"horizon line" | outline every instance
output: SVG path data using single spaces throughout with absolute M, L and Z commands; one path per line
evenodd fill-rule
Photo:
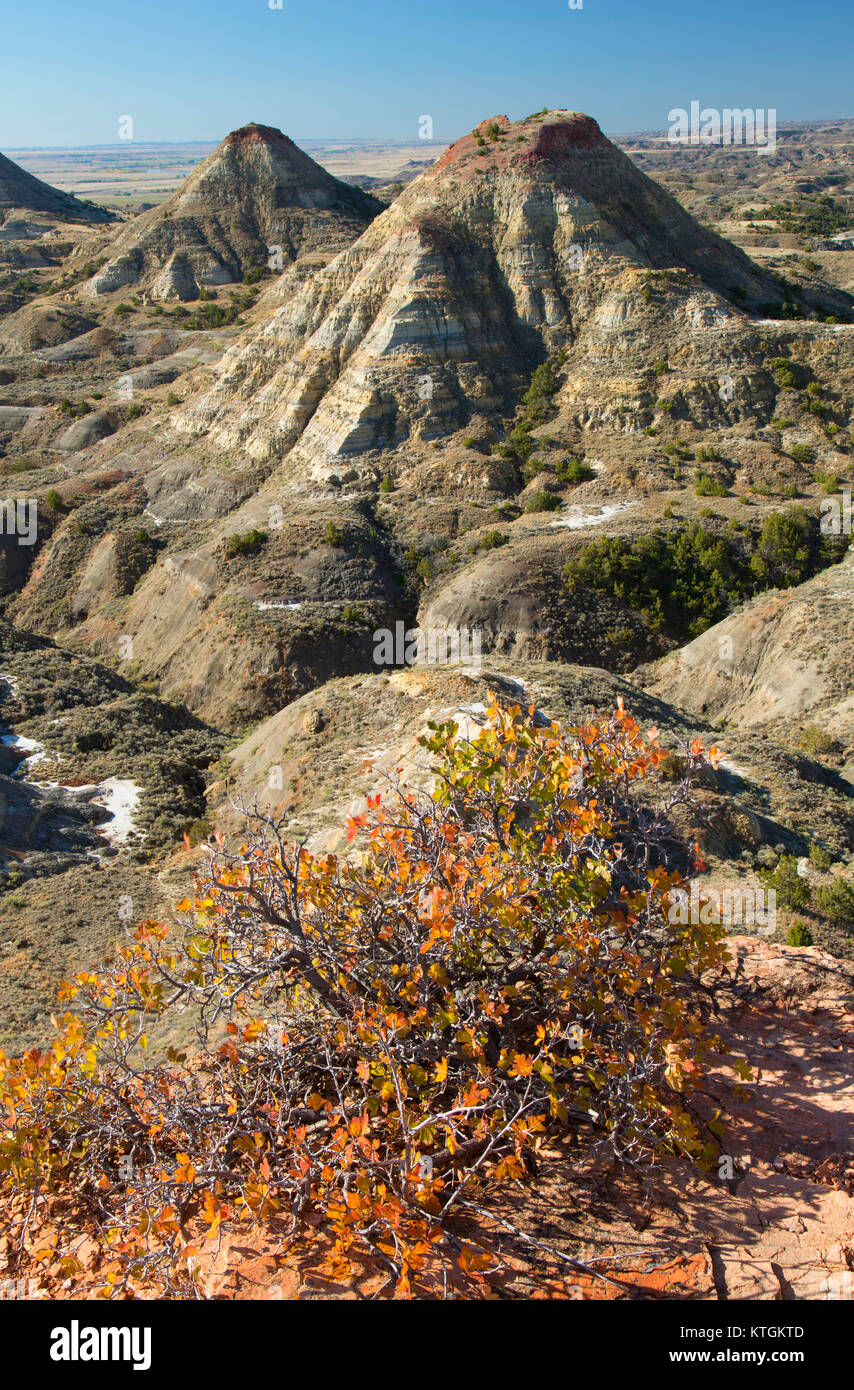
M 34 146 L 10 145 L 2 147 L 12 151 L 24 153 L 60 150 L 123 150 L 135 148 L 220 144 L 232 131 L 227 131 L 225 136 L 179 140 L 134 140 L 73 144 L 46 144 Z M 322 144 L 335 143 L 364 144 L 374 143 L 444 147 L 462 137 L 458 135 L 445 139 L 421 140 L 419 136 L 408 137 L 379 135 L 369 136 L 331 135 L 325 136 L 286 136 L 296 144 Z M 778 134 L 781 126 L 808 126 L 837 122 L 854 121 L 854 115 L 827 115 L 820 117 L 793 119 L 777 117 Z M 658 136 L 667 134 L 667 127 L 656 128 L 611 130 L 603 129 L 605 136 Z M 243 129 L 238 125 L 234 130 Z

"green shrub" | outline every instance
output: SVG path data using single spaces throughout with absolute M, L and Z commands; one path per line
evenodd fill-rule
M 523 397 L 523 403 L 532 404 L 545 398 L 553 396 L 557 390 L 559 383 L 553 367 L 550 362 L 544 362 L 535 369 L 529 386 Z
M 502 454 L 507 458 L 514 459 L 521 463 L 526 462 L 536 450 L 537 442 L 530 433 L 526 425 L 519 423 L 509 433 L 501 450 Z
M 797 463 L 806 465 L 814 461 L 814 450 L 806 444 L 797 443 L 790 446 L 789 451 L 789 456 Z
M 485 551 L 498 548 L 508 543 L 509 538 L 506 533 L 499 530 L 493 530 L 484 534 L 480 540 L 480 548 Z
M 815 722 L 805 726 L 800 732 L 798 740 L 798 745 L 801 750 L 812 757 L 819 757 L 827 754 L 832 751 L 834 744 L 833 738 L 823 730 Z
M 572 456 L 572 458 L 563 459 L 557 464 L 555 469 L 556 475 L 560 482 L 568 486 L 573 486 L 593 478 L 595 474 L 592 467 Z
M 657 631 L 669 624 L 675 636 L 698 635 L 749 597 L 770 587 L 787 587 L 801 582 L 837 557 L 839 546 L 820 536 L 816 521 L 797 507 L 782 513 L 771 514 L 756 540 L 755 552 L 748 557 L 742 541 L 733 532 L 719 537 L 696 521 L 678 532 L 657 530 L 639 538 L 603 538 L 588 544 L 563 572 L 570 593 L 583 586 L 610 593 L 644 616 Z
M 324 539 L 327 544 L 336 547 L 343 547 L 346 542 L 345 532 L 330 520 L 327 525 L 324 535 Z
M 812 890 L 807 880 L 799 875 L 797 869 L 797 860 L 793 855 L 783 854 L 774 870 L 761 871 L 760 876 L 766 884 L 776 892 L 778 904 L 783 907 L 796 910 L 808 907 L 812 898 Z
M 391 493 L 394 489 L 394 483 L 390 476 L 386 475 L 383 478 L 380 484 L 380 491 L 386 494 Z
M 549 512 L 559 510 L 562 505 L 560 499 L 557 495 L 540 491 L 534 491 L 525 501 L 524 509 L 526 513 L 532 513 Z
M 838 880 L 831 885 L 819 888 L 816 894 L 817 905 L 820 912 L 833 922 L 848 928 L 854 926 L 854 889 L 849 882 Z
M 789 588 L 801 583 L 820 567 L 815 561 L 818 548 L 814 535 L 813 522 L 800 507 L 781 512 L 774 512 L 765 521 L 754 553 L 750 560 L 750 568 L 761 588 Z
M 710 496 L 723 497 L 728 495 L 728 489 L 724 483 L 712 477 L 703 471 L 699 470 L 697 472 L 695 491 L 698 496 Z
M 771 358 L 769 364 L 779 387 L 788 390 L 795 390 L 802 389 L 811 378 L 808 369 L 799 364 L 791 362 L 788 358 Z
M 791 946 L 796 947 L 808 947 L 813 945 L 813 936 L 811 931 L 807 924 L 799 920 L 791 925 L 786 936 L 786 943 Z
M 185 824 L 182 830 L 182 835 L 190 845 L 194 847 L 209 839 L 213 832 L 213 826 L 207 818 L 197 818 Z
M 542 472 L 544 467 L 541 459 L 532 455 L 521 467 L 521 475 L 524 483 L 528 484 Z
M 826 872 L 831 868 L 832 862 L 832 858 L 822 846 L 815 841 L 810 847 L 809 858 L 812 865 L 820 872 Z
M 769 204 L 761 215 L 765 219 L 775 220 L 783 230 L 802 238 L 827 237 L 850 226 L 850 214 L 844 202 L 824 194 L 806 193 L 791 199 Z M 743 212 L 742 216 L 752 215 Z
M 827 495 L 835 494 L 839 490 L 840 482 L 839 475 L 822 471 L 816 471 L 815 475 L 815 480 L 821 486 Z
M 56 512 L 62 509 L 64 504 L 62 496 L 56 488 L 50 488 L 45 495 L 45 500 L 46 504 L 50 510 Z
M 267 535 L 263 530 L 254 529 L 242 535 L 236 534 L 229 537 L 225 547 L 227 557 L 232 558 L 246 554 L 256 554 L 267 541 Z

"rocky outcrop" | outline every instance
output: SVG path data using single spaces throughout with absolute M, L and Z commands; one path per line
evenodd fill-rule
M 755 532 L 790 483 L 816 487 L 812 470 L 785 453 L 799 443 L 826 472 L 841 471 L 848 447 L 839 384 L 854 379 L 854 326 L 828 323 L 762 322 L 748 310 L 774 293 L 767 276 L 740 251 L 702 227 L 603 136 L 595 122 L 576 113 L 554 112 L 519 123 L 487 122 L 453 146 L 333 260 L 302 254 L 260 298 L 247 331 L 234 330 L 219 360 L 199 358 L 181 385 L 182 403 L 146 402 L 146 415 L 72 464 L 76 471 L 112 464 L 136 477 L 137 525 L 155 525 L 164 554 L 121 603 L 99 602 L 85 575 L 90 547 L 66 522 L 40 554 L 38 573 L 14 606 L 17 619 L 106 655 L 129 633 L 143 669 L 200 712 L 238 727 L 304 692 L 315 678 L 372 668 L 369 617 L 343 618 L 366 602 L 426 628 L 479 628 L 485 650 L 520 659 L 571 661 L 626 672 L 667 652 L 676 636 L 654 627 L 614 594 L 591 588 L 568 593 L 563 569 L 585 544 L 611 535 L 640 537 L 663 523 L 673 532 L 708 512 L 695 487 L 708 459 L 718 492 L 732 488 L 712 529 Z M 176 245 L 168 228 L 215 195 L 261 186 L 280 154 L 290 170 L 297 156 L 282 138 L 250 128 L 224 144 L 167 205 L 121 230 L 168 238 L 149 265 L 137 244 L 121 242 L 134 265 L 160 277 L 164 294 L 201 265 L 191 243 Z M 111 386 L 157 391 L 182 367 L 175 351 L 144 367 L 133 365 Z M 792 359 L 794 380 L 815 381 L 816 397 L 782 385 L 777 359 Z M 231 564 L 222 553 L 257 530 L 267 538 Z M 551 373 L 546 394 L 525 391 L 538 364 Z M 511 429 L 526 414 L 525 452 L 516 452 Z M 345 542 L 356 509 L 359 563 Z M 306 653 L 311 641 L 327 650 L 322 662 Z
M 251 124 L 231 133 L 167 200 L 124 226 L 106 249 L 108 262 L 89 282 L 85 291 L 94 298 L 132 287 L 144 289 L 152 300 L 197 300 L 201 289 L 240 282 L 246 270 L 280 260 L 279 270 L 305 252 L 331 254 L 356 238 L 383 206 L 375 198 L 332 177 L 277 129 Z
M 114 433 L 120 421 L 116 411 L 95 411 L 72 423 L 56 440 L 56 448 L 65 452 L 74 452 L 84 449 Z
M 572 112 L 554 112 L 522 122 L 485 122 L 415 180 L 357 242 L 306 284 L 288 292 L 274 317 L 228 356 L 216 386 L 177 417 L 177 427 L 260 457 L 289 455 L 288 474 L 328 475 L 344 458 L 438 438 L 463 425 L 475 413 L 498 416 L 515 405 L 521 385 L 542 358 L 564 350 L 572 362 L 595 350 L 599 373 L 613 376 L 629 342 L 638 345 L 678 313 L 684 335 L 745 327 L 745 315 L 722 296 L 736 291 L 747 301 L 769 292 L 765 278 L 743 253 L 703 228 L 604 137 L 593 119 Z M 643 273 L 677 267 L 684 282 L 643 298 Z

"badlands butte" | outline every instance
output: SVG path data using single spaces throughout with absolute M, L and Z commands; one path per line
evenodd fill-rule
M 2 747 L 0 751 L 0 1044 L 15 1048 L 45 1041 L 56 984 L 75 968 L 100 961 L 128 922 L 168 914 L 191 880 L 201 840 L 240 821 L 236 803 L 258 803 L 319 846 L 340 847 L 342 818 L 399 767 L 418 786 L 427 777 L 417 739 L 427 720 L 454 716 L 474 728 L 492 692 L 572 721 L 622 699 L 674 752 L 696 734 L 724 749 L 724 762 L 698 791 L 691 827 L 719 884 L 777 888 L 779 951 L 794 926 L 820 960 L 851 956 L 854 906 L 854 700 L 850 683 L 854 574 L 847 550 L 854 360 L 851 121 L 780 129 L 776 153 L 673 148 L 648 136 L 610 142 L 590 116 L 562 110 L 485 120 L 419 174 L 390 183 L 334 178 L 278 130 L 255 124 L 231 133 L 163 203 L 126 219 L 53 189 L 0 159 L 0 458 L 6 499 L 38 502 L 32 545 L 7 520 L 0 538 Z M 402 629 L 477 634 L 482 659 L 454 666 L 378 667 L 375 631 Z
M 277 130 L 254 123 L 230 134 L 162 203 L 129 217 L 54 189 L 0 156 L 0 465 L 6 502 L 0 546 L 0 1047 L 13 1054 L 48 1041 L 57 986 L 78 968 L 100 965 L 136 921 L 168 918 L 191 887 L 207 838 L 240 831 L 243 806 L 257 805 L 318 851 L 348 852 L 342 823 L 394 778 L 429 787 L 430 762 L 419 740 L 428 722 L 453 718 L 471 736 L 493 696 L 572 723 L 623 703 L 668 748 L 661 781 L 680 779 L 686 742 L 698 736 L 724 753 L 672 818 L 702 849 L 708 887 L 777 893 L 774 934 L 735 924 L 730 965 L 701 984 L 702 1007 L 755 1078 L 741 1087 L 723 1064 L 706 1088 L 738 1163 L 730 1180 L 665 1159 L 644 1194 L 629 1176 L 603 1173 L 591 1145 L 541 1151 L 537 1179 L 506 1215 L 535 1242 L 508 1262 L 502 1296 L 527 1297 L 566 1276 L 555 1248 L 609 1270 L 611 1282 L 577 1276 L 585 1297 L 818 1299 L 846 1297 L 854 1242 L 851 1040 L 854 976 L 854 705 L 851 650 L 854 567 L 848 553 L 854 384 L 854 121 L 779 127 L 776 151 L 675 147 L 652 134 L 609 141 L 591 116 L 548 109 L 521 121 L 490 117 L 425 167 L 407 162 L 395 179 L 334 177 Z M 275 1232 L 226 1237 L 204 1292 L 213 1298 L 284 1296 Z M 468 658 L 444 665 L 377 664 L 377 631 L 467 635 Z M 151 1030 L 151 1055 L 193 1043 L 184 1015 Z M 310 1268 L 289 1264 L 285 1296 L 334 1296 Z M 553 1255 L 529 1259 L 544 1237 Z

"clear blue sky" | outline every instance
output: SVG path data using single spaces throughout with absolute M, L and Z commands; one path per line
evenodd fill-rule
M 521 116 L 546 105 L 585 110 L 610 132 L 667 127 L 668 110 L 699 100 L 703 106 L 776 107 L 779 120 L 852 115 L 853 0 L 583 0 L 583 9 L 571 10 L 567 0 L 283 0 L 280 11 L 259 0 L 0 0 L 0 148 L 117 143 L 119 116 L 132 115 L 136 141 L 215 140 L 252 119 L 280 127 L 295 139 L 332 136 L 417 138 L 419 116 L 433 116 L 435 139 L 450 140 L 490 114 Z

